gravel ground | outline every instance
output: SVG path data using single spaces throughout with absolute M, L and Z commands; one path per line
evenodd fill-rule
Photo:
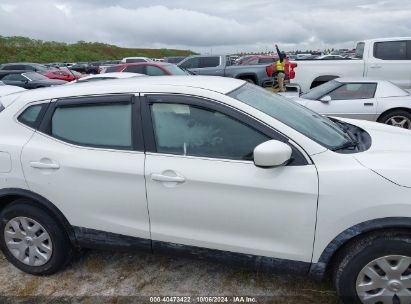
M 317 283 L 303 277 L 263 273 L 250 269 L 232 267 L 207 261 L 202 261 L 172 256 L 137 253 L 126 253 L 88 250 L 84 252 L 71 263 L 64 271 L 50 277 L 35 277 L 21 272 L 8 263 L 4 256 L 0 254 L 0 298 L 1 303 L 19 301 L 23 303 L 43 302 L 114 303 L 150 303 L 149 296 L 191 296 L 193 300 L 197 296 L 227 296 L 229 301 L 233 300 L 232 296 L 244 296 L 255 297 L 256 303 L 338 303 L 335 293 L 328 283 Z

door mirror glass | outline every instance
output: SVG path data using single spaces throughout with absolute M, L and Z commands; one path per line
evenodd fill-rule
M 282 166 L 286 164 L 291 160 L 292 150 L 290 146 L 282 142 L 275 140 L 269 140 L 257 146 L 254 150 L 254 162 L 257 167 L 268 168 Z
M 323 97 L 320 99 L 321 102 L 326 103 L 330 102 L 332 100 L 331 96 L 327 95 Z

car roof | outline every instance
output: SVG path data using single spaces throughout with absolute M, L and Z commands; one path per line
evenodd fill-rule
M 179 91 L 183 88 L 194 88 L 212 91 L 223 94 L 226 94 L 234 90 L 243 85 L 245 81 L 237 79 L 214 76 L 151 76 L 146 77 L 136 77 L 124 79 L 107 80 L 99 82 L 86 82 L 80 85 L 66 86 L 58 86 L 33 90 L 27 92 L 23 92 L 17 102 L 27 103 L 33 101 L 79 96 L 92 95 L 130 93 L 163 91 L 173 93 L 173 90 Z
M 114 72 L 110 73 L 106 73 L 91 75 L 84 77 L 80 78 L 80 80 L 83 80 L 95 78 L 110 78 L 108 77 L 114 78 L 118 78 L 118 79 L 143 76 L 147 76 L 147 75 L 135 73 L 121 72 Z
M 167 66 L 174 65 L 173 63 L 165 62 L 159 62 L 153 61 L 151 62 L 144 62 L 126 63 L 125 63 L 114 65 L 111 66 L 131 66 L 146 65 L 163 66 Z
M 358 42 L 376 42 L 393 41 L 398 41 L 407 40 L 411 40 L 411 37 L 388 37 L 384 38 L 378 38 L 368 39 Z

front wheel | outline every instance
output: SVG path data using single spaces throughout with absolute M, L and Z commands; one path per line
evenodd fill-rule
M 389 304 L 411 303 L 411 237 L 405 233 L 395 232 L 388 232 L 380 235 L 376 234 L 360 240 L 345 249 L 341 254 L 334 273 L 334 281 L 337 291 L 344 303 Z
M 19 199 L 3 209 L 0 215 L 1 222 L 0 241 L 0 247 L 8 260 L 16 267 L 25 272 L 36 275 L 50 275 L 62 269 L 70 259 L 72 254 L 72 248 L 67 234 L 58 222 L 41 208 L 35 207 L 31 201 L 24 199 Z

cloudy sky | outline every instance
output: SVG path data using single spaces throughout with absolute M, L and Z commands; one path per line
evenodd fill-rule
M 179 48 L 190 49 L 203 53 L 271 50 L 275 42 L 285 49 L 299 49 L 333 47 L 354 47 L 356 41 L 368 38 L 395 36 L 411 36 L 411 0 L 295 0 L 291 1 L 257 0 L 94 0 L 0 0 L 0 36 L 24 36 L 38 39 L 71 42 L 80 40 L 104 42 L 127 47 Z

